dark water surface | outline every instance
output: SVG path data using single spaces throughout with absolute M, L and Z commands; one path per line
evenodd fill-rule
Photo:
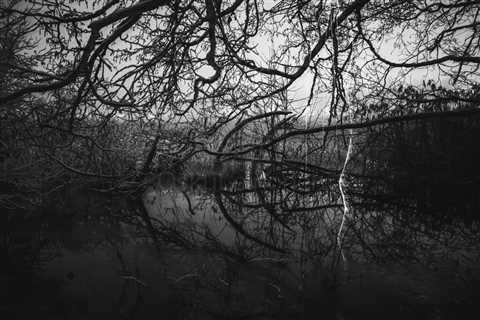
M 160 180 L 144 192 L 142 208 L 137 201 L 124 195 L 107 195 L 71 185 L 51 197 L 40 210 L 30 211 L 11 210 L 0 214 L 0 314 L 2 319 L 350 319 L 449 319 L 478 318 L 478 302 L 480 298 L 480 214 L 480 160 L 475 133 L 479 125 L 458 132 L 451 140 L 444 138 L 449 125 L 432 124 L 428 138 L 419 139 L 419 133 L 411 129 L 391 128 L 374 136 L 375 141 L 357 139 L 347 181 L 349 211 L 340 245 L 337 238 L 344 211 L 338 187 L 339 171 L 345 158 L 345 145 L 339 143 L 329 157 L 320 159 L 330 171 L 318 171 L 314 165 L 299 173 L 291 168 L 295 164 L 264 167 L 263 171 L 245 170 L 245 181 L 231 180 L 217 189 L 163 184 Z M 227 221 L 227 216 L 236 223 L 237 228 Z
M 260 255 L 251 257 L 248 261 L 239 261 L 213 250 L 194 248 L 183 248 L 165 244 L 156 246 L 142 220 L 118 205 L 118 199 L 111 200 L 89 195 L 71 207 L 67 204 L 62 204 L 39 215 L 2 215 L 2 247 L 1 312 L 8 319 L 149 319 L 159 318 L 176 319 L 256 318 L 293 319 L 300 318 L 355 319 L 380 318 L 399 319 L 453 319 L 462 318 L 477 310 L 475 303 L 480 296 L 476 233 L 470 234 L 463 228 L 453 232 L 441 231 L 445 237 L 434 244 L 428 236 L 421 240 L 432 252 L 426 253 L 419 249 L 419 259 L 397 262 L 393 259 L 374 262 L 359 258 L 350 252 L 345 252 L 345 257 L 333 271 L 318 257 L 299 258 L 298 251 L 280 259 Z M 148 190 L 144 200 L 151 215 L 156 218 L 163 216 L 182 231 L 198 229 L 216 236 L 227 246 L 241 245 L 242 240 L 212 207 L 212 200 L 198 201 L 204 205 L 194 217 L 189 213 L 183 195 L 174 191 Z M 197 195 L 197 199 L 204 199 L 206 195 Z M 205 239 L 202 234 L 193 239 Z

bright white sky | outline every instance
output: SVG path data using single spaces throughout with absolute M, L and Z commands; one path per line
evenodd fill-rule
M 309 71 L 306 71 L 301 77 L 294 82 L 288 93 L 288 97 L 294 100 L 293 105 L 299 109 L 306 105 L 309 93 L 311 88 L 313 77 Z M 275 47 L 279 43 L 273 43 L 270 39 L 265 36 L 259 35 L 256 40 L 257 47 L 260 57 L 255 59 L 257 63 L 266 66 L 266 62 L 272 54 L 272 46 Z M 425 80 L 435 77 L 439 73 L 433 69 L 421 69 L 408 74 L 403 80 L 408 83 L 420 83 Z M 399 55 L 399 49 L 395 49 L 392 41 L 377 44 L 379 52 L 387 58 L 397 62 L 404 60 Z M 325 96 L 317 95 L 312 102 L 310 109 L 305 113 L 313 115 L 323 114 L 328 108 L 329 97 Z M 263 0 L 265 10 L 269 9 L 283 0 Z M 211 67 L 206 66 L 201 69 L 200 73 L 205 76 L 209 76 L 213 71 Z M 39 38 L 42 43 L 46 40 L 40 36 Z M 397 71 L 391 74 L 397 76 Z M 408 33 L 403 36 L 408 38 Z M 108 30 L 105 30 L 105 34 L 108 34 Z M 83 43 L 87 39 L 81 39 Z M 117 68 L 122 66 L 117 64 Z M 354 61 L 358 64 L 360 61 Z M 389 79 L 391 82 L 395 79 Z M 72 43 L 72 46 L 77 44 Z

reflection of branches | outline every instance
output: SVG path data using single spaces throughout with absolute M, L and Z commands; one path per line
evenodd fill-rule
M 260 239 L 252 235 L 245 230 L 242 225 L 233 219 L 228 212 L 223 202 L 222 197 L 220 193 L 216 192 L 215 196 L 216 202 L 221 212 L 225 218 L 230 224 L 234 229 L 246 238 L 264 246 L 270 249 L 281 253 L 285 253 L 286 251 Z

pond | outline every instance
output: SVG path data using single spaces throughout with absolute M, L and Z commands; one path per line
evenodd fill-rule
M 283 159 L 280 165 L 265 167 L 260 160 L 249 163 L 244 179 L 231 180 L 215 187 L 178 184 L 164 185 L 160 177 L 144 191 L 141 202 L 127 195 L 102 193 L 68 185 L 37 211 L 10 211 L 1 215 L 0 230 L 1 266 L 0 285 L 0 312 L 5 319 L 150 319 L 156 318 L 179 319 L 354 319 L 451 319 L 464 318 L 477 311 L 476 303 L 480 297 L 480 240 L 478 212 L 478 178 L 469 153 L 460 165 L 456 156 L 443 163 L 456 170 L 455 179 L 442 168 L 427 170 L 429 159 L 409 155 L 418 164 L 408 166 L 374 150 L 361 150 L 349 165 L 349 174 L 346 180 L 347 212 L 339 190 L 339 172 L 345 158 L 345 147 L 337 159 L 329 158 L 321 161 L 337 164 L 325 172 L 313 165 L 297 174 L 295 160 Z M 412 174 L 418 167 L 423 167 L 422 176 Z M 459 167 L 472 163 L 467 171 Z M 355 149 L 362 149 L 358 141 Z

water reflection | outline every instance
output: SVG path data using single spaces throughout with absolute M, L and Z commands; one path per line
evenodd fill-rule
M 141 203 L 125 195 L 105 195 L 68 186 L 39 212 L 10 212 L 1 216 L 1 309 L 9 318 L 88 319 L 122 318 L 141 319 L 161 316 L 174 319 L 262 318 L 289 319 L 324 317 L 330 319 L 396 318 L 443 319 L 462 317 L 475 309 L 474 301 L 479 297 L 479 236 L 475 201 L 471 201 L 478 191 L 474 180 L 460 184 L 453 177 L 415 180 L 410 163 L 407 167 L 396 160 L 399 146 L 389 153 L 384 148 L 406 132 L 390 128 L 379 137 L 393 136 L 389 141 L 378 141 L 379 135 L 371 133 L 355 139 L 355 153 L 348 165 L 346 190 L 349 208 L 340 248 L 337 236 L 345 208 L 338 187 L 339 174 L 345 158 L 346 147 L 341 136 L 312 140 L 301 148 L 285 146 L 282 152 L 275 150 L 257 151 L 238 159 L 216 159 L 243 169 L 223 181 L 221 174 L 203 180 L 196 178 L 195 189 L 188 179 L 168 186 L 159 182 L 145 191 Z M 450 181 L 446 186 L 455 186 L 451 204 L 437 181 Z M 423 176 L 434 177 L 439 171 L 428 171 L 423 163 Z M 331 152 L 318 152 L 324 141 Z M 217 181 L 212 185 L 199 186 L 198 181 Z M 459 180 L 465 182 L 465 174 L 459 174 Z M 473 165 L 468 173 L 475 175 Z

